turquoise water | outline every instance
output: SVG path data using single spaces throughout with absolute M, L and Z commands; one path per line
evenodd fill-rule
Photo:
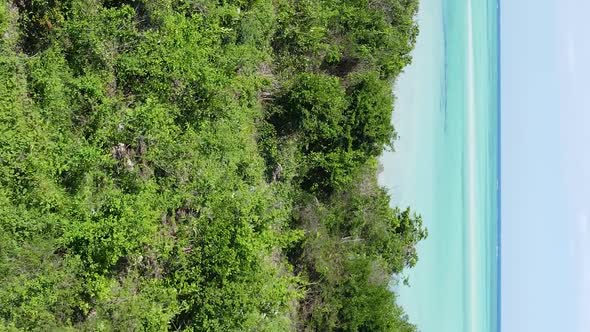
M 413 56 L 414 62 L 396 82 L 396 98 L 393 120 L 400 137 L 394 153 L 386 153 L 382 158 L 384 170 L 380 177 L 381 183 L 390 189 L 394 206 L 409 206 L 422 215 L 430 236 L 418 246 L 420 261 L 416 267 L 408 272 L 410 287 L 396 286 L 400 302 L 413 322 L 424 332 L 499 331 L 498 299 L 498 264 L 499 168 L 498 15 L 498 0 L 422 0 L 418 19 L 421 30 Z

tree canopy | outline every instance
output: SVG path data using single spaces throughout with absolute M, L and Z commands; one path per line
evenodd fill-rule
M 388 193 L 376 183 L 377 156 L 393 142 L 391 83 L 409 61 L 417 30 L 414 19 L 418 0 L 2 0 L 0 8 L 0 330 L 17 331 L 79 330 L 98 331 L 414 331 L 389 288 L 391 277 L 416 264 L 415 244 L 426 236 L 419 217 L 407 209 L 391 208 Z

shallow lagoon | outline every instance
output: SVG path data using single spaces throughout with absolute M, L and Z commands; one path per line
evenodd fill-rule
M 396 100 L 393 120 L 400 137 L 394 153 L 385 153 L 382 159 L 384 170 L 380 176 L 380 181 L 390 189 L 394 205 L 409 206 L 422 215 L 430 237 L 418 246 L 420 260 L 415 268 L 408 272 L 410 287 L 396 286 L 400 301 L 412 320 L 423 332 L 498 331 L 499 248 L 498 243 L 499 178 L 498 11 L 498 0 L 422 0 L 418 19 L 421 30 L 413 56 L 413 62 L 395 84 Z

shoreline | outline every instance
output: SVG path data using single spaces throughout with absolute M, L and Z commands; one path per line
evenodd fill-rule
M 410 278 L 410 288 L 398 286 L 396 292 L 411 321 L 424 331 L 495 331 L 500 329 L 500 197 L 499 58 L 499 5 L 473 0 L 473 26 L 471 30 L 461 23 L 460 18 L 464 19 L 467 1 L 422 1 L 419 16 L 421 31 L 413 55 L 414 60 L 393 87 L 397 98 L 393 119 L 400 136 L 394 155 L 385 155 L 380 159 L 385 169 L 380 179 L 392 194 L 392 205 L 411 206 L 422 214 L 430 236 L 418 247 L 420 259 L 416 267 L 407 273 Z M 464 55 L 457 55 L 460 50 L 470 50 L 466 42 L 472 38 L 473 67 L 470 71 L 464 65 Z M 459 97 L 471 88 L 473 97 L 470 109 L 474 112 L 468 122 L 467 101 Z M 460 220 L 473 222 L 468 228 Z M 492 44 L 482 43 L 487 40 Z

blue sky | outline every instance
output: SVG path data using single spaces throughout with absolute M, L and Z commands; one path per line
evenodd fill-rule
M 502 332 L 529 331 L 559 331 L 590 332 L 590 41 L 586 34 L 590 31 L 590 0 L 503 0 L 502 5 L 502 196 Z

